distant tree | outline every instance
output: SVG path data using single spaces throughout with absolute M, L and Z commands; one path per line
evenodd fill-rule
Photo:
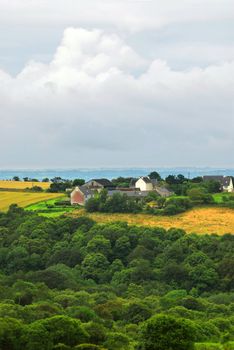
M 41 321 L 38 321 L 26 326 L 24 330 L 24 333 L 22 337 L 22 343 L 25 344 L 24 349 L 27 350 L 32 350 L 51 349 L 53 345 L 51 338 L 49 333 Z
M 121 350 L 119 349 L 125 350 L 129 349 L 129 337 L 126 335 L 122 333 L 116 332 L 113 332 L 109 333 L 106 341 L 104 344 L 105 347 L 112 350 Z
M 13 181 L 20 181 L 20 178 L 18 176 L 14 176 L 13 179 Z
M 43 188 L 39 186 L 34 186 L 30 188 L 27 188 L 28 191 L 35 192 L 43 192 Z
M 207 190 L 208 193 L 216 193 L 221 192 L 221 186 L 219 181 L 210 180 L 212 181 L 207 181 L 203 183 L 203 184 Z
M 102 235 L 98 235 L 94 237 L 90 240 L 87 246 L 87 250 L 91 253 L 101 253 L 107 257 L 110 255 L 111 251 L 111 246 L 110 241 L 103 236 Z
M 186 181 L 188 180 L 183 176 L 185 175 L 179 174 L 177 176 L 175 175 L 170 175 L 166 177 L 165 181 L 170 185 L 177 185 L 182 184 Z
M 21 322 L 13 318 L 3 317 L 5 318 L 0 318 L 0 349 L 3 350 L 16 350 L 20 349 L 20 338 L 22 334 L 23 330 L 23 328 Z
M 43 178 L 42 181 L 43 182 L 49 182 L 50 181 L 49 178 L 45 177 L 47 178 Z
M 166 183 L 168 183 L 170 185 L 177 184 L 177 180 L 175 175 L 168 175 L 165 179 Z
M 74 346 L 78 344 L 84 343 L 88 338 L 88 333 L 84 329 L 81 322 L 79 320 L 73 319 L 67 316 L 58 315 L 43 320 L 42 323 L 45 328 L 49 333 L 54 345 L 61 343 L 70 346 Z
M 131 177 L 123 178 L 125 177 L 119 177 L 115 179 L 112 179 L 113 186 L 124 188 L 129 187 L 131 181 Z
M 82 273 L 85 278 L 90 278 L 96 281 L 97 282 L 104 281 L 106 278 L 106 274 L 109 264 L 108 260 L 106 258 L 103 254 L 99 253 L 94 253 L 92 254 L 87 254 L 85 258 L 82 263 Z
M 191 322 L 183 319 L 178 319 L 171 316 L 163 315 L 159 315 L 153 317 L 144 323 L 142 332 L 143 344 L 143 349 L 146 350 L 190 350 L 194 349 L 194 333 L 195 327 L 192 326 Z
M 144 321 L 152 316 L 152 312 L 150 308 L 148 306 L 141 302 L 136 300 L 137 301 L 131 302 L 126 307 L 124 319 L 128 321 L 126 322 L 137 324 Z
M 187 191 L 187 194 L 191 201 L 192 201 L 196 204 L 205 203 L 203 204 L 213 203 L 214 201 L 214 200 L 211 194 L 207 193 L 205 189 L 201 187 L 197 188 L 193 188 Z
M 199 176 L 198 176 L 196 177 L 195 177 L 192 179 L 191 180 L 192 183 L 201 183 L 203 180 L 203 178 Z
M 80 186 L 84 185 L 85 181 L 84 179 L 74 179 L 72 183 L 72 186 Z
M 100 203 L 100 199 L 98 198 L 93 197 L 93 198 L 88 199 L 85 204 L 85 208 L 87 211 L 88 212 L 94 212 L 99 211 Z
M 150 179 L 156 179 L 157 181 L 161 181 L 162 179 L 159 173 L 155 171 L 152 172 L 148 175 Z

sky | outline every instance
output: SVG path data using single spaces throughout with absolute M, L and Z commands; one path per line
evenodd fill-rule
M 155 167 L 234 167 L 234 0 L 48 0 L 0 0 L 0 165 L 0 169 L 9 168 Z

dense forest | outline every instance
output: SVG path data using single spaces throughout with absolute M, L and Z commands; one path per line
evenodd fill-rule
M 54 219 L 40 216 L 12 205 L 7 213 L 0 213 L 0 350 L 44 350 L 61 349 L 112 350 L 167 350 L 190 350 L 194 345 L 199 349 L 234 349 L 234 236 L 229 234 L 223 236 L 186 234 L 183 230 L 129 226 L 125 223 L 98 224 L 86 217 L 75 218 L 67 216 Z

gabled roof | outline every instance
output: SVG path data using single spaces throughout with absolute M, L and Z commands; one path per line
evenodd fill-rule
M 88 182 L 93 181 L 95 181 L 105 187 L 114 187 L 113 183 L 109 180 L 104 178 L 100 178 L 102 179 L 93 179 Z
M 77 191 L 79 191 L 83 193 L 86 198 L 89 195 L 94 195 L 95 192 L 96 191 L 89 188 L 85 187 L 87 186 L 81 185 L 83 186 L 76 186 L 71 195 Z
M 206 181 L 216 181 L 221 182 L 219 183 L 223 186 L 229 186 L 230 182 L 232 178 L 231 176 L 203 176 L 203 180 Z
M 206 181 L 217 181 L 222 182 L 224 177 L 223 175 L 219 176 L 221 175 L 206 175 L 208 176 L 203 176 L 203 180 Z
M 93 190 L 89 188 L 87 188 L 87 187 L 83 185 L 79 187 L 80 190 L 85 196 L 92 195 L 94 194 L 95 190 Z
M 146 183 L 152 183 L 151 179 L 149 177 L 146 176 L 140 177 L 139 181 L 141 179 Z
M 130 182 L 129 186 L 131 187 L 135 187 L 135 185 L 138 180 L 139 179 L 133 178 L 130 180 Z
M 223 182 L 222 185 L 225 186 L 229 186 L 230 184 L 231 179 L 232 181 L 232 177 L 231 176 L 227 176 L 223 178 Z
M 155 186 L 155 190 L 160 196 L 164 197 L 168 197 L 174 194 L 173 193 L 173 192 L 168 190 L 166 187 L 161 187 L 157 186 L 156 188 Z

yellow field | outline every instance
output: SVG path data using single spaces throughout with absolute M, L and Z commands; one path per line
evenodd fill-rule
M 34 186 L 38 186 L 44 189 L 48 189 L 50 187 L 50 183 L 48 182 L 33 182 L 27 181 L 29 182 L 19 181 L 14 181 L 4 180 L 0 180 L 0 188 L 7 189 L 19 189 L 23 190 L 27 188 L 30 188 Z
M 61 197 L 61 194 L 57 193 L 34 193 L 20 192 L 0 191 L 0 211 L 5 211 L 8 209 L 11 204 L 18 204 L 18 206 L 23 207 L 42 201 Z
M 142 214 L 110 214 L 98 213 L 86 214 L 81 210 L 73 213 L 78 216 L 86 215 L 98 222 L 126 221 L 130 224 L 147 226 L 154 227 L 163 227 L 167 229 L 173 227 L 184 229 L 187 233 L 210 234 L 215 233 L 221 235 L 226 233 L 230 233 L 234 234 L 234 210 L 226 208 L 196 208 L 185 213 L 174 216 L 157 216 Z

